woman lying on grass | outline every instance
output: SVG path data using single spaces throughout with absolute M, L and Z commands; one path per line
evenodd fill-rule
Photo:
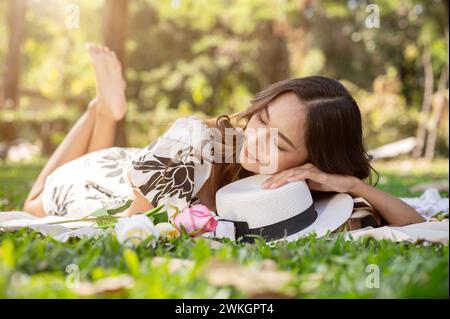
M 88 48 L 95 71 L 97 84 L 97 96 L 52 155 L 33 186 L 24 204 L 24 210 L 36 216 L 61 215 L 77 217 L 84 216 L 101 207 L 116 207 L 134 197 L 132 204 L 124 213 L 130 215 L 150 209 L 164 202 L 176 203 L 178 207 L 200 202 L 215 212 L 215 194 L 218 189 L 231 182 L 258 173 L 271 174 L 261 188 L 276 188 L 293 181 L 306 180 L 311 190 L 330 192 L 344 192 L 356 197 L 363 197 L 371 203 L 389 225 L 402 225 L 423 222 L 423 218 L 411 207 L 399 199 L 372 186 L 372 168 L 364 145 L 360 111 L 356 102 L 342 84 L 335 80 L 320 76 L 314 76 L 281 81 L 269 86 L 257 94 L 251 105 L 246 111 L 228 116 L 223 116 L 205 121 L 195 116 L 185 117 L 176 121 L 164 135 L 145 148 L 124 148 L 112 147 L 117 123 L 126 116 L 127 108 L 121 66 L 115 54 L 106 47 L 89 44 Z M 221 145 L 213 153 L 229 158 L 230 144 L 233 161 L 195 162 L 191 158 L 203 153 L 204 146 Z M 245 146 L 239 148 L 225 138 L 226 128 L 233 128 L 232 121 L 244 123 L 240 131 Z M 204 132 L 208 129 L 214 129 L 222 134 L 219 140 Z M 199 143 L 191 141 L 197 129 L 201 130 Z M 260 143 L 257 154 L 251 150 L 251 146 Z

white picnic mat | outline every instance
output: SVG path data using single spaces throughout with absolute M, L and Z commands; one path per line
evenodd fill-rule
M 378 228 L 369 227 L 359 230 L 347 232 L 347 238 L 372 237 L 378 239 L 387 239 L 395 241 L 415 241 L 420 239 L 433 242 L 437 242 L 448 243 L 449 237 L 449 226 L 448 219 L 443 221 L 430 221 L 431 217 L 439 212 L 443 212 L 448 215 L 449 209 L 449 199 L 441 197 L 437 189 L 427 189 L 420 197 L 414 198 L 399 198 L 413 207 L 423 216 L 427 219 L 427 222 L 400 227 L 387 226 Z M 42 218 L 35 217 L 25 212 L 17 211 L 10 211 L 6 212 L 0 212 L 0 231 L 13 231 L 25 227 L 31 228 L 42 233 L 42 234 L 51 236 L 57 240 L 64 242 L 73 237 L 91 237 L 99 234 L 103 231 L 94 227 L 94 222 L 79 222 L 65 223 L 61 225 L 49 224 L 54 222 L 67 221 L 71 220 L 70 218 L 57 216 L 49 216 Z
M 414 224 L 401 227 L 386 226 L 377 228 L 369 227 L 363 229 L 351 231 L 346 233 L 347 239 L 357 239 L 363 237 L 371 237 L 379 240 L 386 239 L 398 242 L 403 241 L 407 241 L 414 242 L 420 240 L 425 240 L 431 242 L 439 242 L 445 244 L 447 244 L 449 240 L 449 224 L 448 219 L 441 221 L 433 221 Z
M 414 242 L 418 240 L 425 240 L 431 242 L 438 242 L 447 244 L 449 240 L 449 222 L 447 218 L 442 221 L 433 221 L 431 217 L 441 212 L 448 216 L 449 210 L 449 198 L 441 197 L 438 190 L 433 187 L 424 191 L 420 197 L 412 198 L 399 198 L 417 210 L 428 222 L 414 224 L 401 227 L 387 226 L 377 228 L 369 227 L 362 229 L 347 232 L 345 237 L 355 239 L 363 237 L 371 237 L 379 240 L 386 239 L 398 242 L 401 241 L 407 241 Z
M 73 237 L 91 237 L 100 234 L 101 230 L 94 227 L 95 223 L 93 222 L 76 222 L 61 224 L 50 224 L 56 222 L 65 222 L 71 220 L 71 218 L 56 216 L 48 216 L 41 218 L 36 217 L 25 212 L 19 211 L 9 211 L 5 212 L 0 212 L 0 231 L 14 231 L 26 227 L 33 229 L 45 235 L 50 236 L 59 241 L 64 242 Z

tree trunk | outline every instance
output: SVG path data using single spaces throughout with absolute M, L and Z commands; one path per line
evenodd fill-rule
M 267 85 L 290 77 L 290 65 L 289 54 L 286 39 L 283 35 L 279 25 L 274 22 L 263 23 L 258 32 L 266 38 L 261 44 L 258 60 L 261 65 L 264 65 L 264 81 L 263 85 Z
M 436 141 L 437 141 L 438 129 L 442 121 L 442 117 L 444 110 L 448 105 L 449 102 L 446 96 L 446 90 L 448 90 L 449 72 L 449 65 L 447 60 L 447 62 L 442 69 L 438 84 L 437 91 L 435 94 L 435 98 L 432 104 L 433 108 L 429 131 L 426 143 L 425 158 L 429 160 L 433 159 L 435 155 Z M 448 1 L 443 1 L 444 5 L 446 9 L 443 16 L 444 24 L 444 33 L 446 41 L 447 53 L 449 48 L 449 32 L 448 9 Z
M 126 54 L 125 49 L 127 30 L 128 4 L 128 0 L 105 0 L 105 4 L 103 30 L 103 36 L 105 45 L 115 52 L 122 65 L 123 75 L 125 79 L 126 62 L 125 60 Z M 125 118 L 118 123 L 116 134 L 115 145 L 120 146 L 126 146 L 126 141 Z
M 419 121 L 419 125 L 417 131 L 417 144 L 413 152 L 413 158 L 417 158 L 422 157 L 425 144 L 430 110 L 432 101 L 434 81 L 432 68 L 431 55 L 428 49 L 429 48 L 425 48 L 422 57 L 422 62 L 424 70 L 424 93 L 421 111 Z
M 26 0 L 9 0 L 9 10 L 7 20 L 9 38 L 8 45 L 8 50 L 6 56 L 5 64 L 6 66 L 4 76 L 4 93 L 3 98 L 6 105 L 11 105 L 15 108 L 18 103 L 19 95 L 20 65 L 21 51 L 25 30 L 25 22 Z
M 296 26 L 289 25 L 288 19 L 284 19 L 281 23 L 283 31 L 289 45 L 290 68 L 296 76 L 303 73 L 304 66 L 304 57 L 308 50 L 307 37 L 309 32 L 309 28 L 308 24 L 300 24 Z M 314 0 L 297 0 L 296 3 L 298 15 L 302 15 L 304 11 L 311 9 L 314 5 Z
M 438 129 L 440 124 L 445 106 L 448 106 L 448 101 L 446 97 L 446 91 L 449 75 L 448 63 L 443 69 L 439 81 L 438 90 L 435 95 L 436 97 L 433 104 L 433 112 L 431 120 L 429 132 L 427 140 L 426 147 L 425 158 L 430 160 L 434 158 Z

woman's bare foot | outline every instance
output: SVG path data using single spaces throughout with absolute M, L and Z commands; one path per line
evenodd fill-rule
M 95 99 L 90 103 L 89 108 L 95 108 L 97 113 L 103 118 L 109 118 L 116 121 L 121 120 L 125 115 L 127 111 L 127 104 L 125 94 L 125 90 L 126 84 L 122 76 L 122 71 L 120 63 L 113 51 L 106 47 L 89 43 L 86 46 L 90 54 L 96 74 L 96 83 L 97 95 Z

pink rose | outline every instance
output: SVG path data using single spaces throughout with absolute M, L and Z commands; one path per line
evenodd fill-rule
M 213 215 L 210 211 L 206 206 L 201 204 L 198 204 L 191 207 L 187 207 L 181 211 L 181 213 L 177 214 L 174 219 L 174 223 L 177 228 L 181 230 L 181 224 L 190 235 L 194 237 L 202 235 L 203 233 L 212 232 L 216 229 L 217 223 Z

